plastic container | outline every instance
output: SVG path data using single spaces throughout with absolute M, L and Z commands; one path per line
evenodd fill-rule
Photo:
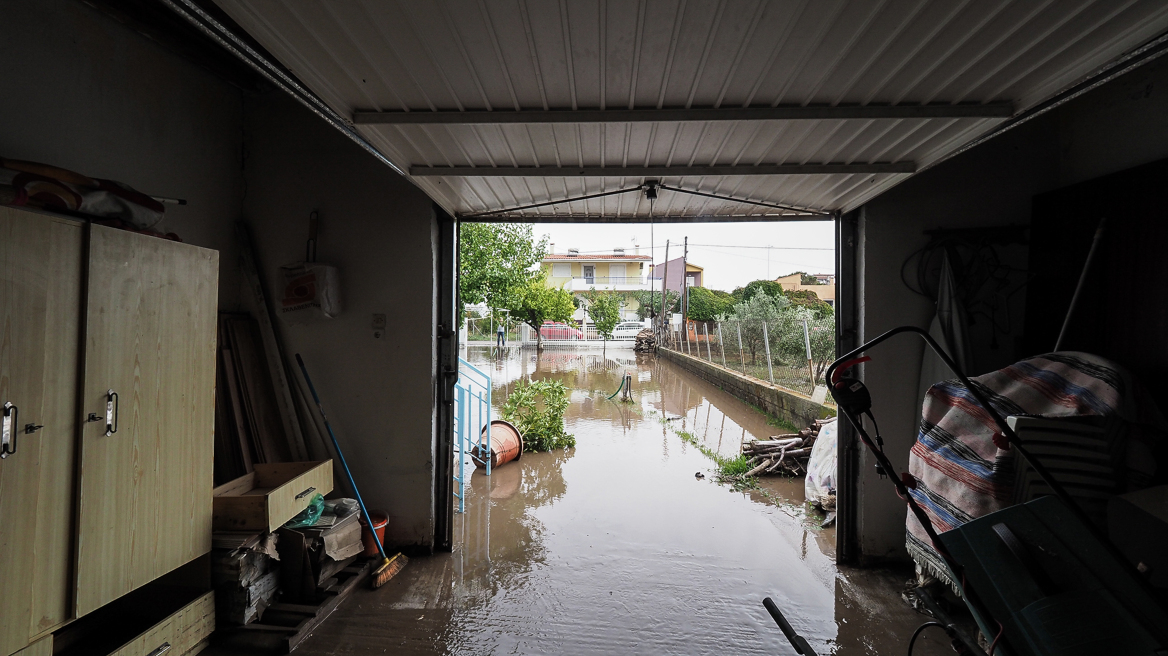
M 521 457 L 523 450 L 523 443 L 519 430 L 512 424 L 504 420 L 493 420 L 491 424 L 490 460 L 492 469 L 503 465 Z M 472 453 L 472 460 L 477 468 L 485 468 L 486 460 L 477 448 Z M 488 427 L 483 426 L 484 437 Z
M 361 554 L 366 557 L 379 556 L 380 554 L 372 533 L 370 529 L 370 522 L 362 521 L 362 539 L 365 546 L 365 551 Z M 382 511 L 372 510 L 370 514 L 372 521 L 373 529 L 375 531 L 384 548 L 385 530 L 389 520 L 387 514 Z

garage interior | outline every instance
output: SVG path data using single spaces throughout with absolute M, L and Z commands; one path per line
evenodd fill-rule
M 389 509 L 385 544 L 414 558 L 452 549 L 452 386 L 457 373 L 457 225 L 465 221 L 613 223 L 834 220 L 837 229 L 838 352 L 841 355 L 902 324 L 928 329 L 936 308 L 935 258 L 969 255 L 968 371 L 971 377 L 1058 349 L 1103 357 L 1126 374 L 1147 420 L 1151 474 L 1141 487 L 1168 483 L 1168 453 L 1159 437 L 1164 404 L 1158 376 L 1168 366 L 1168 272 L 1158 257 L 1168 235 L 1168 5 L 1153 0 L 949 3 L 936 0 L 302 3 L 289 0 L 0 0 L 0 52 L 8 63 L 7 92 L 0 96 L 0 402 L 5 405 L 4 460 L 0 460 L 0 656 L 196 654 L 213 640 L 216 600 L 210 594 L 213 494 L 245 474 L 265 489 L 293 478 L 351 496 L 326 429 L 292 358 L 299 353 L 326 394 L 329 419 L 368 506 Z M 906 510 L 849 423 L 841 423 L 837 562 L 867 569 L 908 562 Z M 870 390 L 884 450 L 898 472 L 908 470 L 922 409 L 920 340 L 884 343 L 851 372 Z M 256 418 L 267 456 L 253 463 L 222 457 L 230 418 L 216 415 L 227 363 L 246 365 L 279 412 Z M 340 312 L 328 319 L 297 320 L 283 309 L 288 264 L 321 263 L 341 271 Z M 157 217 L 149 226 L 88 212 L 67 197 L 76 189 L 117 180 L 119 206 L 149 207 Z M 1115 544 L 1162 607 L 1167 583 L 1165 542 Z M 1165 529 L 1168 495 L 1151 509 L 1145 536 Z M 1083 274 L 1101 220 L 1107 220 L 1094 256 Z M 1029 650 L 1017 641 L 1008 650 L 1019 653 L 1081 653 Z M 250 345 L 252 360 L 223 351 Z M 285 478 L 260 485 L 261 470 Z M 380 643 L 352 647 L 353 651 L 382 651 Z

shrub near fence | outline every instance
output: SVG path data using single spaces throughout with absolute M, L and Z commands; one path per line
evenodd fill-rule
M 749 376 L 809 395 L 813 392 L 815 384 L 823 384 L 822 373 L 827 363 L 834 359 L 834 318 L 817 319 L 796 314 L 793 321 L 787 316 L 771 321 L 727 321 L 691 322 L 688 331 L 674 330 L 669 336 L 672 348 L 687 354 L 743 373 Z M 808 366 L 806 355 L 806 340 L 812 343 L 813 366 L 816 383 L 812 382 L 812 372 Z M 803 319 L 807 319 L 807 330 L 805 342 Z M 830 339 L 831 347 L 825 344 Z

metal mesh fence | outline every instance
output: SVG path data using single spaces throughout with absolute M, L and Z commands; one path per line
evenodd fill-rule
M 812 361 L 810 365 L 805 357 L 796 358 L 779 356 L 778 344 L 790 342 L 792 338 L 803 341 L 803 325 L 790 326 L 769 325 L 762 321 L 692 322 L 688 330 L 675 329 L 669 335 L 670 346 L 682 353 L 718 364 L 752 377 L 809 395 L 813 392 L 816 384 L 823 384 L 820 363 Z M 799 334 L 786 334 L 795 329 Z

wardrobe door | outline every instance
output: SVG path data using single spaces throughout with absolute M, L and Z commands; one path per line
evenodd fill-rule
M 210 550 L 213 452 L 214 393 L 218 252 L 144 235 L 96 226 L 91 226 L 87 295 L 83 411 L 87 417 L 82 436 L 76 599 L 76 612 L 79 617 Z
M 0 206 L 0 405 L 5 406 L 0 431 L 0 550 L 0 654 L 8 655 L 26 646 L 31 637 L 57 627 L 70 617 L 74 464 L 77 429 L 77 389 L 84 227 L 79 223 Z

